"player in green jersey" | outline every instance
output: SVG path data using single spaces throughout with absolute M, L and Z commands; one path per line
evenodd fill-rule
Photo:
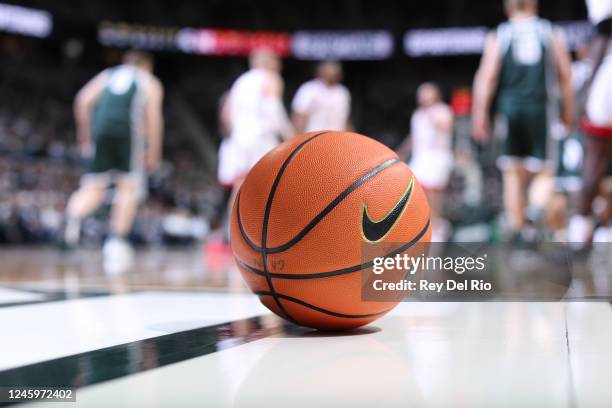
M 490 110 L 495 98 L 496 114 L 505 121 L 507 132 L 503 153 L 498 162 L 503 174 L 504 205 L 510 236 L 515 237 L 519 236 L 525 224 L 526 197 L 529 180 L 535 176 L 542 180 L 551 180 L 553 169 L 547 154 L 547 142 L 551 117 L 549 108 L 555 101 L 555 91 L 560 90 L 563 109 L 561 120 L 568 128 L 571 124 L 573 107 L 573 95 L 571 81 L 571 61 L 562 33 L 545 20 L 538 18 L 537 0 L 504 0 L 509 19 L 488 35 L 480 67 L 474 80 L 473 135 L 478 142 L 486 142 L 490 134 Z M 543 206 L 548 198 L 541 198 Z M 552 183 L 548 182 L 549 187 L 552 192 Z
M 131 248 L 125 239 L 131 229 L 143 191 L 145 171 L 154 171 L 160 163 L 163 122 L 162 109 L 163 89 L 161 83 L 152 73 L 153 61 L 149 54 L 136 50 L 125 52 L 123 64 L 102 71 L 84 86 L 76 96 L 74 107 L 78 142 L 84 154 L 90 158 L 86 173 L 82 178 L 80 187 L 70 198 L 67 208 L 67 221 L 64 236 L 66 244 L 73 247 L 78 241 L 81 221 L 96 210 L 103 202 L 108 188 L 112 184 L 116 185 L 111 215 L 110 236 L 104 245 L 105 265 L 108 269 L 123 269 L 131 263 Z

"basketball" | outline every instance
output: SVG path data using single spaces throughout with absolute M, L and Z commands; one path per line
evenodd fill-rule
M 353 132 L 313 132 L 288 140 L 265 155 L 249 172 L 237 195 L 231 214 L 231 248 L 245 281 L 265 306 L 278 315 L 296 324 L 323 330 L 342 330 L 355 328 L 370 323 L 396 307 L 397 301 L 362 301 L 361 274 L 372 266 L 364 257 L 364 247 L 387 243 L 409 243 L 428 242 L 430 238 L 429 207 L 424 193 L 408 166 L 388 147 L 368 137 Z

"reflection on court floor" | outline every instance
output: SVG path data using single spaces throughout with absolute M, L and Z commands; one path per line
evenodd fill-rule
M 533 406 L 593 406 L 612 397 L 612 392 L 605 384 L 612 373 L 612 354 L 609 345 L 612 340 L 612 308 L 606 303 L 406 303 L 373 325 L 349 334 L 321 333 L 282 324 L 277 319 L 252 306 L 262 317 L 235 320 L 231 323 L 196 329 L 193 325 L 215 323 L 197 317 L 179 304 L 174 317 L 166 311 L 168 298 L 162 293 L 136 295 L 133 305 L 139 303 L 143 297 L 159 301 L 158 309 L 149 304 L 150 314 L 164 317 L 151 320 L 126 305 L 131 317 L 115 327 L 108 343 L 73 344 L 60 329 L 45 335 L 57 353 L 68 356 L 43 363 L 50 355 L 35 354 L 20 358 L 33 365 L 20 368 L 18 355 L 12 363 L 13 368 L 0 373 L 3 382 L 14 375 L 22 385 L 33 374 L 39 382 L 58 369 L 76 382 L 78 406 L 258 406 L 265 403 L 280 407 L 293 406 L 517 406 L 528 397 Z M 200 310 L 211 310 L 230 300 L 230 295 L 179 294 Z M 103 323 L 103 307 L 89 317 L 94 321 L 102 320 L 99 331 L 110 328 L 110 322 Z M 42 329 L 31 327 L 19 336 L 40 338 Z M 111 297 L 76 301 L 108 303 L 110 310 L 117 299 Z M 225 321 L 249 315 L 237 314 L 229 308 Z M 83 329 L 71 338 L 86 340 Z M 103 348 L 113 342 L 122 344 L 109 349 Z M 76 351 L 90 350 L 71 358 Z M 48 306 L 23 306 L 30 309 Z
M 406 302 L 373 324 L 348 334 L 318 332 L 286 324 L 274 316 L 240 285 L 230 269 L 219 268 L 212 282 L 200 253 L 172 251 L 165 256 L 143 253 L 139 260 L 140 269 L 121 277 L 108 277 L 97 269 L 96 258 L 84 253 L 63 257 L 52 251 L 8 253 L 2 269 L 3 286 L 0 290 L 0 327 L 13 327 L 0 338 L 0 378 L 2 384 L 70 385 L 77 388 L 77 406 L 197 406 L 232 407 L 269 405 L 278 407 L 373 406 L 501 406 L 516 407 L 529 400 L 531 406 L 598 406 L 612 399 L 612 390 L 607 384 L 612 375 L 612 308 L 608 302 L 445 302 Z M 167 290 L 153 289 L 166 284 Z

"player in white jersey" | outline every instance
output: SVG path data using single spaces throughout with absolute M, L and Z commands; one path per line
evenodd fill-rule
M 316 78 L 301 85 L 298 89 L 292 103 L 292 117 L 294 126 L 298 134 L 322 130 L 342 131 L 351 129 L 350 114 L 351 96 L 349 90 L 341 84 L 343 74 L 342 67 L 338 62 L 326 61 L 318 65 Z
M 453 122 L 453 116 L 451 108 L 442 101 L 441 93 L 437 85 L 430 83 L 424 83 L 418 88 L 417 95 L 418 108 L 414 113 L 411 120 L 411 134 L 404 142 L 400 148 L 400 155 L 411 154 L 410 166 L 415 176 L 425 190 L 431 209 L 432 237 L 433 242 L 446 240 L 449 228 L 448 223 L 441 216 L 443 201 L 443 195 L 448 184 L 453 166 L 452 140 Z
M 597 128 L 612 128 L 612 41 L 610 40 L 612 28 L 612 0 L 587 0 L 587 4 L 589 11 L 589 17 L 596 29 L 596 36 L 593 46 L 595 55 L 594 57 L 595 71 L 592 80 L 592 84 L 588 92 L 588 98 L 586 102 L 585 111 L 587 123 L 587 129 L 589 124 Z M 596 133 L 602 133 L 595 129 L 591 129 Z M 609 139 L 611 138 L 608 134 L 605 138 Z
M 581 127 L 585 136 L 584 145 L 584 155 L 582 175 L 583 190 L 578 204 L 578 213 L 571 218 L 568 230 L 568 241 L 573 243 L 580 247 L 591 238 L 595 223 L 591 217 L 593 202 L 600 190 L 601 183 L 607 174 L 612 148 L 612 0 L 587 0 L 587 4 L 590 20 L 595 27 L 596 34 L 591 46 L 593 54 L 593 71 L 585 89 L 586 96 Z M 598 236 L 605 236 L 604 240 L 612 240 L 612 227 L 608 226 L 610 220 L 603 220 L 603 228 Z M 612 205 L 612 198 L 608 195 L 608 205 Z
M 219 153 L 219 166 L 218 175 L 220 184 L 237 188 L 253 165 L 270 150 L 279 144 L 280 140 L 293 136 L 293 130 L 282 102 L 282 97 L 284 84 L 280 74 L 281 62 L 277 55 L 265 48 L 254 52 L 250 58 L 250 70 L 243 74 L 234 82 L 224 106 L 223 116 L 229 127 L 229 136 L 223 140 Z

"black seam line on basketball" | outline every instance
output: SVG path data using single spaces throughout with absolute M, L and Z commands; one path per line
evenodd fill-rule
M 302 149 L 305 145 L 322 135 L 329 132 L 322 132 L 314 135 L 298 145 L 285 160 L 281 166 L 275 178 L 269 193 L 266 204 L 262 226 L 261 251 L 264 273 L 271 293 L 275 302 L 281 311 L 286 315 L 287 319 L 295 323 L 299 324 L 287 311 L 280 301 L 275 290 L 268 268 L 267 261 L 267 234 L 270 215 L 273 200 L 281 178 L 290 162 Z
M 328 214 L 346 198 L 351 193 L 363 184 L 369 179 L 373 177 L 387 168 L 401 161 L 397 157 L 386 161 L 370 170 L 347 188 L 341 193 L 303 228 L 296 236 L 286 243 L 277 247 L 267 248 L 267 253 L 272 254 L 283 252 L 295 245 L 302 239 Z M 261 252 L 262 248 L 258 246 L 249 238 L 244 230 L 240 218 L 239 201 L 237 207 L 238 212 L 237 217 L 239 225 L 240 231 L 247 245 L 257 252 Z
M 299 242 L 305 236 L 328 214 L 337 206 L 352 192 L 371 178 L 385 169 L 399 162 L 399 158 L 393 158 L 377 166 L 361 177 L 339 195 L 308 224 L 295 237 L 285 244 L 275 247 L 266 249 L 268 253 L 280 253 L 290 248 Z
M 366 263 L 332 271 L 309 274 L 295 274 L 277 273 L 269 272 L 270 278 L 300 280 L 324 278 L 342 275 L 357 272 L 373 266 L 373 260 Z M 386 254 L 382 257 L 392 257 L 409 249 L 417 243 L 426 233 L 430 225 L 430 221 L 429 219 L 424 227 L 414 239 L 398 248 L 397 249 Z M 236 258 L 237 263 L 242 267 L 253 273 L 261 276 L 265 276 L 264 272 L 247 264 Z
M 392 308 L 379 312 L 367 314 L 357 315 L 352 315 L 339 313 L 327 310 L 313 305 L 296 298 L 279 293 L 275 293 L 278 297 L 291 302 L 296 303 L 319 312 L 337 317 L 346 318 L 365 318 L 377 316 L 384 314 L 391 310 Z M 255 294 L 259 296 L 272 296 L 272 293 L 265 291 L 256 291 Z
M 257 252 L 261 253 L 261 247 L 257 246 L 248 236 L 245 231 L 243 225 L 241 221 L 240 210 L 240 205 L 241 189 L 240 189 L 237 196 L 236 210 L 237 214 L 236 215 L 239 228 L 242 237 L 249 247 Z

